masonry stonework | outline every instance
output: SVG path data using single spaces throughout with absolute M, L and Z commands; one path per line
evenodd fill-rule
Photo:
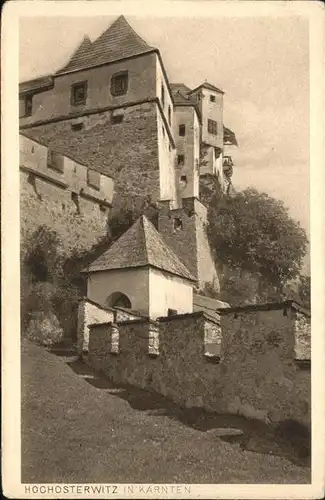
M 143 388 L 152 389 L 185 407 L 202 407 L 208 411 L 237 414 L 267 422 L 277 422 L 288 419 L 293 419 L 305 425 L 310 425 L 310 370 L 301 368 L 295 364 L 293 314 L 289 307 L 284 316 L 281 309 L 251 311 L 245 314 L 232 312 L 221 315 L 221 331 L 217 321 L 212 321 L 201 312 L 161 319 L 155 323 L 159 338 L 157 356 L 148 355 L 151 321 L 145 320 L 117 323 L 119 334 L 119 356 L 110 354 L 111 332 L 110 323 L 90 326 L 89 361 L 95 369 L 103 372 L 117 383 L 127 383 Z M 207 339 L 213 339 L 213 353 L 207 349 Z
M 138 195 L 150 195 L 154 201 L 160 198 L 159 162 L 157 124 L 158 106 L 156 102 L 146 102 L 136 105 L 97 113 L 50 123 L 24 129 L 24 134 L 52 148 L 56 151 L 70 156 L 103 174 L 114 177 L 116 190 L 124 192 L 131 192 Z M 119 123 L 113 123 L 116 116 L 123 116 L 123 121 Z M 80 130 L 72 129 L 80 126 L 84 128 Z

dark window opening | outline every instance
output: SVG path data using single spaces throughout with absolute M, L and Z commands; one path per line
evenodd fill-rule
M 167 312 L 168 317 L 177 315 L 178 313 L 178 311 L 174 309 L 168 308 L 168 314 Z
M 82 105 L 86 104 L 87 94 L 87 83 L 88 82 L 84 81 L 72 85 L 71 90 L 71 104 L 75 106 Z
M 112 124 L 117 124 L 122 123 L 124 119 L 124 115 L 122 114 L 118 114 L 120 115 L 112 115 L 111 120 Z
M 214 135 L 217 135 L 217 122 L 213 120 L 208 119 L 208 132 Z
M 216 101 L 216 97 L 214 95 L 210 95 L 210 100 L 211 102 L 215 102 Z
M 87 172 L 87 184 L 92 188 L 98 190 L 100 190 L 100 173 L 94 170 L 90 169 L 88 169 Z
M 183 223 L 181 219 L 175 217 L 173 220 L 173 227 L 174 231 L 178 231 L 183 229 Z
M 71 130 L 76 131 L 80 131 L 84 128 L 84 124 L 81 122 L 77 123 L 75 123 L 71 124 Z
M 178 155 L 177 160 L 179 166 L 183 166 L 185 162 L 185 160 L 184 155 Z
M 186 132 L 186 129 L 185 124 L 181 124 L 180 126 L 179 124 L 179 136 L 180 136 L 184 137 Z
M 27 95 L 25 96 L 19 100 L 19 116 L 20 118 L 24 117 L 28 117 L 32 115 L 32 102 L 33 96 L 31 95 Z
M 47 166 L 52 169 L 56 170 L 57 172 L 62 173 L 64 172 L 64 161 L 63 157 L 54 151 L 52 149 L 48 148 L 47 153 Z
M 163 84 L 161 86 L 161 97 L 162 105 L 164 108 L 165 102 L 165 92 Z
M 114 96 L 118 96 L 126 94 L 128 89 L 128 73 L 127 71 L 123 71 L 112 76 L 111 81 L 111 94 Z
M 170 126 L 171 124 L 171 108 L 169 105 L 168 110 L 168 120 Z
M 118 307 L 127 309 L 131 309 L 131 302 L 129 298 L 124 294 L 120 292 L 114 292 L 108 297 L 106 302 L 109 307 Z
M 187 176 L 185 175 L 181 175 L 180 179 L 181 181 L 182 182 L 187 183 Z

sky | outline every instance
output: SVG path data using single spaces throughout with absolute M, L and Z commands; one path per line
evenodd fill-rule
M 240 147 L 234 148 L 233 157 L 235 162 L 233 184 L 238 189 L 252 186 L 284 201 L 292 216 L 301 223 L 309 236 L 309 43 L 308 23 L 305 19 L 297 17 L 268 18 L 264 17 L 245 18 L 137 17 L 126 15 L 127 19 L 136 32 L 152 46 L 159 48 L 171 83 L 182 82 L 193 88 L 206 80 L 225 91 L 224 106 L 224 124 L 235 132 Z M 20 18 L 20 81 L 51 73 L 62 67 L 87 33 L 93 41 L 115 20 L 116 16 L 106 17 L 53 18 Z

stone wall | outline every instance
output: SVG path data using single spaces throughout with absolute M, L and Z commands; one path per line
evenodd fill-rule
M 123 321 L 131 319 L 137 319 L 136 315 L 122 309 L 104 308 L 97 304 L 86 298 L 79 299 L 78 310 L 78 322 L 77 345 L 77 352 L 79 353 L 88 351 L 89 343 L 89 325 L 106 322 Z
M 272 420 L 279 420 L 292 418 L 304 423 L 310 422 L 310 396 L 311 386 L 310 369 L 303 370 L 297 365 L 295 348 L 300 338 L 295 333 L 296 310 L 287 303 L 277 305 L 265 306 L 244 306 L 240 308 L 227 308 L 220 310 L 222 335 L 222 362 L 224 366 L 223 375 L 226 382 L 224 396 L 225 406 L 233 412 L 245 410 L 245 413 L 254 415 L 258 412 L 264 412 Z M 304 320 L 309 321 L 307 315 Z M 310 359 L 306 358 L 307 363 Z
M 159 213 L 158 230 L 168 244 L 175 252 L 181 260 L 198 280 L 198 288 L 202 289 L 206 283 L 211 283 L 217 291 L 219 288 L 219 281 L 208 239 L 206 231 L 206 209 L 197 199 L 193 198 L 182 199 L 182 208 L 171 210 L 167 202 L 160 204 L 161 206 Z
M 306 425 L 310 424 L 310 371 L 295 365 L 293 318 L 290 310 L 285 317 L 282 310 L 276 310 L 226 314 L 221 316 L 221 329 L 217 322 L 211 320 L 203 313 L 195 313 L 159 319 L 156 323 L 146 320 L 90 326 L 89 361 L 94 368 L 103 372 L 117 383 L 127 383 L 143 388 L 154 390 L 185 407 L 202 407 L 209 411 L 238 414 L 268 422 L 276 422 L 287 419 L 294 419 Z M 119 352 L 112 352 L 112 333 L 118 330 Z M 152 339 L 156 340 L 152 350 Z
M 114 181 L 105 175 L 94 173 L 99 176 L 96 180 L 97 184 L 96 189 L 88 183 L 88 173 L 90 169 L 66 156 L 58 155 L 53 156 L 56 163 L 55 168 L 48 166 L 48 148 L 21 135 L 20 140 L 20 201 L 21 223 L 21 247 L 24 253 L 28 240 L 39 226 L 45 225 L 60 234 L 63 244 L 63 249 L 67 258 L 76 250 L 80 251 L 88 250 L 103 237 L 107 234 L 107 220 L 114 193 Z
M 64 155 L 68 155 L 105 175 L 113 177 L 115 182 L 115 189 L 124 192 L 131 192 L 137 195 L 149 195 L 155 200 L 159 199 L 160 193 L 158 141 L 157 132 L 157 115 L 159 111 L 157 103 L 153 101 L 135 105 L 108 110 L 82 116 L 44 124 L 24 129 L 24 134 L 45 144 Z M 123 116 L 121 123 L 113 123 L 115 116 Z

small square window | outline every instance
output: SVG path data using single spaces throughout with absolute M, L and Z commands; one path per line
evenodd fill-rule
M 84 81 L 83 82 L 79 82 L 71 86 L 71 104 L 75 106 L 82 105 L 86 104 L 87 94 L 87 83 L 88 82 Z
M 47 153 L 47 166 L 52 169 L 56 170 L 57 172 L 62 173 L 64 172 L 64 162 L 63 157 L 54 151 L 52 149 L 48 148 Z
M 186 130 L 185 124 L 181 124 L 180 126 L 179 124 L 179 136 L 183 136 L 181 137 L 185 136 Z
M 26 95 L 19 100 L 19 118 L 28 117 L 32 115 L 32 100 L 33 96 L 31 95 Z
M 124 115 L 122 114 L 118 114 L 120 115 L 112 115 L 111 120 L 112 124 L 117 124 L 122 123 L 124 119 Z
M 178 155 L 178 164 L 179 166 L 183 166 L 185 162 L 185 160 L 184 155 Z
M 88 169 L 87 172 L 87 184 L 92 188 L 98 190 L 100 190 L 100 173 L 94 170 L 90 169 Z
M 218 134 L 217 129 L 217 122 L 213 120 L 208 119 L 208 132 L 211 134 L 216 135 Z
M 175 217 L 173 221 L 173 226 L 174 232 L 177 231 L 179 231 L 183 229 L 183 223 L 181 219 L 176 217 Z
M 181 175 L 180 179 L 181 181 L 182 182 L 187 183 L 187 176 L 185 175 Z
M 84 124 L 81 122 L 77 122 L 79 123 L 72 123 L 71 126 L 71 130 L 76 131 L 80 131 L 84 128 Z
M 216 97 L 214 95 L 210 95 L 210 100 L 211 102 L 215 102 L 216 101 Z
M 128 73 L 127 71 L 123 71 L 112 76 L 111 81 L 111 94 L 114 96 L 118 96 L 126 94 L 128 89 Z

